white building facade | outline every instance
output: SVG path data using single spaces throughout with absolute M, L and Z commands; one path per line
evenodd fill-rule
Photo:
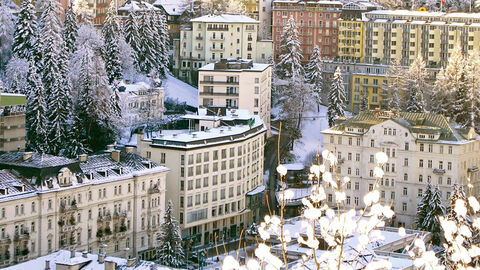
M 260 208 L 263 204 L 263 178 L 264 146 L 266 129 L 261 119 L 256 115 L 251 122 L 251 116 L 243 117 L 233 112 L 224 117 L 210 116 L 192 116 L 188 118 L 192 121 L 199 121 L 194 125 L 197 131 L 174 135 L 163 136 L 151 139 L 143 139 L 140 133 L 138 137 L 137 150 L 140 155 L 147 157 L 172 169 L 167 177 L 167 200 L 172 200 L 174 207 L 174 214 L 179 221 L 184 239 L 192 239 L 194 245 L 214 243 L 215 239 L 219 241 L 237 238 L 242 228 L 247 228 L 251 223 L 260 221 Z M 220 126 L 220 122 L 229 124 Z
M 160 86 L 160 83 L 154 83 L 153 87 L 142 82 L 140 82 L 133 84 L 121 83 L 118 88 L 122 109 L 122 116 L 124 123 L 130 126 L 135 125 L 149 123 L 162 120 L 165 110 L 164 103 L 164 95 L 165 91 L 163 87 Z
M 399 226 L 414 227 L 417 207 L 429 181 L 440 189 L 444 205 L 448 205 L 449 198 L 453 190 L 452 185 L 457 184 L 466 186 L 469 178 L 474 187 L 474 194 L 479 195 L 479 178 L 478 168 L 480 160 L 480 139 L 473 129 L 458 129 L 443 116 L 425 113 L 417 113 L 374 111 L 367 111 L 323 131 L 324 137 L 323 148 L 335 152 L 338 157 L 339 165 L 338 172 L 340 177 L 350 176 L 351 182 L 346 187 L 347 198 L 346 203 L 347 207 L 356 208 L 364 208 L 363 196 L 374 188 L 375 179 L 373 172 L 375 165 L 375 153 L 383 150 L 390 158 L 383 168 L 385 174 L 380 181 L 381 202 L 391 205 L 396 214 L 392 225 Z M 333 191 L 327 193 L 327 202 L 333 203 Z
M 223 107 L 236 109 L 247 110 L 253 115 L 259 115 L 269 131 L 270 129 L 271 103 L 271 94 L 272 68 L 270 64 L 262 64 L 254 63 L 250 60 L 235 60 L 223 59 L 218 62 L 206 65 L 199 69 L 199 80 L 198 84 L 199 94 L 199 103 L 200 107 Z
M 82 156 L 77 160 L 26 152 L 17 152 L 0 155 L 0 266 L 14 264 L 48 254 L 60 249 L 74 249 L 98 252 L 101 245 L 105 244 L 104 252 L 113 255 L 125 257 L 124 248 L 129 248 L 129 255 L 151 258 L 153 249 L 156 245 L 156 234 L 162 221 L 165 207 L 165 180 L 168 169 L 132 153 L 121 152 L 112 148 L 106 153 L 88 157 Z
M 173 70 L 175 75 L 179 78 L 191 84 L 197 84 L 198 74 L 197 69 L 209 63 L 213 63 L 221 59 L 228 58 L 232 58 L 251 59 L 258 63 L 266 63 L 273 53 L 273 42 L 270 40 L 259 40 L 259 22 L 256 20 L 244 15 L 222 14 L 224 15 L 208 15 L 190 20 L 191 25 L 183 27 L 180 32 L 180 38 L 174 47 L 174 59 Z

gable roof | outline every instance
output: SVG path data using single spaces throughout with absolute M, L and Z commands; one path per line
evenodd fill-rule
M 326 132 L 330 131 L 344 133 L 348 133 L 347 128 L 362 128 L 367 129 L 365 132 L 371 127 L 389 120 L 391 120 L 407 129 L 412 133 L 433 134 L 440 134 L 439 140 L 454 141 L 462 141 L 468 139 L 469 129 L 464 129 L 459 127 L 454 123 L 449 123 L 449 120 L 444 116 L 439 114 L 427 113 L 404 112 L 382 111 L 363 111 L 357 115 L 338 124 L 325 131 Z

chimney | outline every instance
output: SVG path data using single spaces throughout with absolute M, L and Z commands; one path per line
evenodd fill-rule
M 82 253 L 82 257 L 85 258 L 87 258 L 88 252 L 87 251 L 83 251 Z
M 116 263 L 112 261 L 105 261 L 105 270 L 115 270 L 116 268 Z
M 128 258 L 127 261 L 127 265 L 125 266 L 130 267 L 134 264 L 135 264 L 136 260 L 135 256 L 134 258 Z
M 76 253 L 74 249 L 73 248 L 70 252 L 70 258 L 74 258 L 75 257 L 75 253 Z
M 120 150 L 113 150 L 111 153 L 111 158 L 116 162 L 120 162 L 120 152 L 121 154 Z
M 99 264 L 103 264 L 105 260 L 105 253 L 99 253 L 98 256 L 98 260 Z
M 126 146 L 125 149 L 126 149 L 126 153 L 133 153 L 134 151 L 134 147 L 130 146 Z
M 45 262 L 45 270 L 50 270 L 50 262 L 51 261 L 47 260 Z
M 24 152 L 23 155 L 23 161 L 25 161 L 31 158 L 33 154 L 33 152 Z
M 111 151 L 115 149 L 115 145 L 112 144 L 108 144 L 110 145 L 107 145 L 107 150 L 110 150 Z
M 81 163 L 82 161 L 82 163 L 87 161 L 87 154 L 80 154 L 78 158 Z

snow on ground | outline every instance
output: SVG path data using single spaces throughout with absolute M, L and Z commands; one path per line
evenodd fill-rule
M 305 119 L 302 119 L 301 130 L 301 135 L 302 137 L 294 142 L 292 154 L 296 157 L 296 162 L 304 163 L 310 154 L 315 151 L 322 152 L 321 146 L 323 142 L 323 136 L 320 132 L 328 128 L 327 111 L 327 107 L 323 106 L 320 106 L 320 112 L 314 111 L 305 113 L 304 115 Z
M 194 87 L 188 84 L 183 82 L 169 74 L 168 73 L 167 78 L 163 82 L 163 86 L 165 89 L 165 97 L 172 99 L 177 100 L 181 103 L 185 101 L 187 105 L 194 107 L 198 107 L 198 90 Z
M 125 129 L 122 133 L 122 137 L 119 143 L 124 145 L 131 146 L 136 146 L 137 144 L 137 134 L 132 134 L 130 137 L 130 131 L 129 129 Z M 165 135 L 169 135 L 185 133 L 189 131 L 188 129 L 180 129 L 178 130 L 165 130 L 152 132 L 152 138 L 159 137 L 160 134 Z M 149 139 L 150 137 L 150 133 L 144 133 L 144 137 L 145 139 Z

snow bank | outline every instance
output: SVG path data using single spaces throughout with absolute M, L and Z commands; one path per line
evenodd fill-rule
M 163 82 L 163 86 L 165 90 L 165 95 L 166 99 L 168 98 L 172 99 L 177 100 L 181 103 L 186 102 L 187 105 L 194 107 L 198 107 L 198 90 L 190 85 L 181 81 L 178 79 L 168 74 L 167 77 Z

